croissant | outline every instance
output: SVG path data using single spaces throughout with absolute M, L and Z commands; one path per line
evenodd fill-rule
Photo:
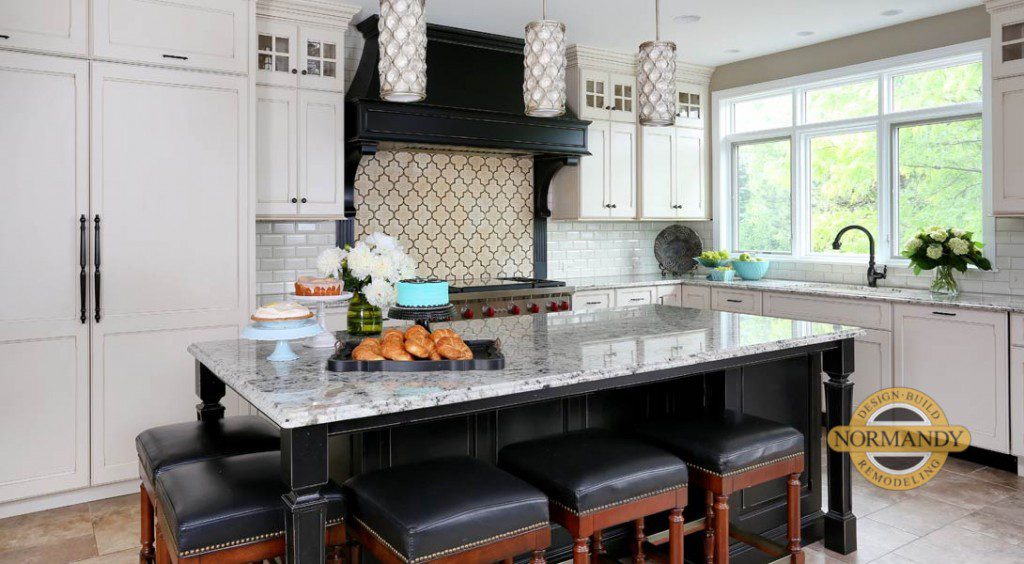
M 404 335 L 406 339 L 407 339 L 419 336 L 428 337 L 430 336 L 430 332 L 421 325 L 412 325 L 405 331 Z
M 387 359 L 399 361 L 410 361 L 414 359 L 405 349 L 401 344 L 387 343 L 382 347 L 382 355 Z
M 389 328 L 384 331 L 381 337 L 381 341 L 393 335 L 404 338 L 404 332 L 398 329 L 394 328 Z
M 429 358 L 434 348 L 433 343 L 424 337 L 415 337 L 406 339 L 404 346 L 405 350 L 414 356 L 421 358 Z
M 464 350 L 456 343 L 450 339 L 441 339 L 436 345 L 436 351 L 444 358 L 452 360 L 457 360 L 464 356 Z
M 429 359 L 433 361 L 437 361 L 442 360 L 443 357 L 440 354 L 435 348 L 431 352 Z
M 454 330 L 450 329 L 436 329 L 431 336 L 431 337 L 436 343 L 439 339 L 447 337 L 450 338 L 458 338 L 458 334 Z
M 374 346 L 379 348 L 381 345 L 381 341 L 375 338 L 367 337 L 360 342 L 360 346 L 365 345 L 369 345 Z
M 374 350 L 368 346 L 361 345 L 352 350 L 351 356 L 353 360 L 366 361 L 376 361 L 385 360 L 385 357 L 381 355 L 379 351 Z

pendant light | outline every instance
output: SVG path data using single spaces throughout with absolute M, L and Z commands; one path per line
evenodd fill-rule
M 378 68 L 380 79 L 380 96 L 383 100 L 395 102 L 421 102 L 426 96 L 426 33 L 425 0 L 380 0 L 380 16 L 378 22 L 380 54 Z
M 675 79 L 676 57 L 676 46 L 674 42 L 660 40 L 659 26 L 660 12 L 659 0 L 655 0 L 655 40 L 642 43 L 639 48 L 638 65 L 638 92 L 639 124 L 650 126 L 669 126 L 674 124 L 676 111 L 676 90 Z
M 542 19 L 530 22 L 525 28 L 524 67 L 523 95 L 526 115 L 537 117 L 556 117 L 565 114 L 566 86 L 565 25 L 561 22 L 546 19 L 546 0 L 542 0 Z

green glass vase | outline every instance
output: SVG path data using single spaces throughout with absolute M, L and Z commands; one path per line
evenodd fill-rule
M 366 299 L 363 293 L 357 291 L 349 304 L 347 316 L 347 331 L 349 335 L 356 336 L 369 336 L 381 334 L 383 327 L 383 318 L 381 308 L 371 305 Z

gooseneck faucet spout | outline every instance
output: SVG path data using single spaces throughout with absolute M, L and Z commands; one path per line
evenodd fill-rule
M 869 245 L 869 262 L 867 272 L 868 287 L 877 287 L 877 280 L 886 278 L 887 272 L 887 266 L 883 265 L 880 271 L 876 270 L 875 257 L 875 248 L 874 239 L 870 232 L 865 228 L 859 225 L 850 225 L 841 229 L 837 234 L 832 244 L 833 250 L 839 250 L 842 244 L 841 240 L 844 234 L 850 230 L 860 230 L 867 236 Z

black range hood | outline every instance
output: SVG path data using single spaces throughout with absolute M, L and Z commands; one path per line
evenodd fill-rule
M 558 118 L 538 118 L 525 115 L 522 93 L 524 43 L 522 39 L 430 24 L 427 28 L 427 97 L 419 103 L 395 103 L 382 100 L 379 95 L 379 76 L 378 15 L 373 15 L 356 26 L 364 38 L 364 49 L 353 81 L 346 95 L 346 206 L 345 215 L 350 218 L 355 216 L 353 196 L 356 171 L 363 155 L 375 153 L 380 143 L 486 148 L 534 155 L 534 215 L 539 219 L 550 217 L 546 196 L 551 178 L 562 166 L 578 164 L 580 155 L 588 155 L 586 133 L 588 121 L 580 120 L 567 108 L 566 114 Z

